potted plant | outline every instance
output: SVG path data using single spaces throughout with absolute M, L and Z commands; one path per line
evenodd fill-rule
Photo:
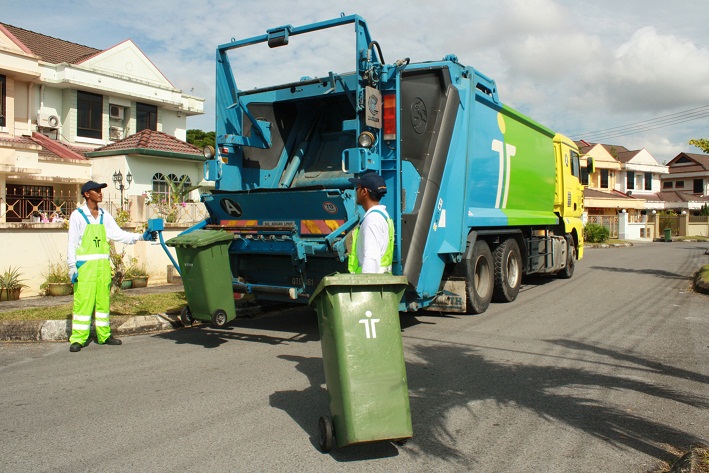
M 110 252 L 109 257 L 111 265 L 112 275 L 111 294 L 115 293 L 121 289 L 126 289 L 131 287 L 131 281 L 126 278 L 126 270 L 127 272 L 125 257 L 126 257 L 125 250 L 125 245 L 120 253 L 116 249 L 114 241 L 109 241 Z
M 50 263 L 48 271 L 45 275 L 45 281 L 40 285 L 40 289 L 43 290 L 46 295 L 53 296 L 58 296 L 69 295 L 73 293 L 73 286 L 69 274 L 68 267 L 61 258 L 58 263 Z
M 0 274 L 0 301 L 16 300 L 19 299 L 22 288 L 27 287 L 23 282 L 25 280 L 21 278 L 22 274 L 18 268 L 14 268 L 11 266 Z
M 146 269 L 144 265 L 139 265 L 137 258 L 131 258 L 130 265 L 126 271 L 125 278 L 132 280 L 132 288 L 141 288 L 147 286 L 148 278 L 148 274 Z

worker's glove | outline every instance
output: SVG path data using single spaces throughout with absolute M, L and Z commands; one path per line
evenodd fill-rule
M 145 241 L 156 241 L 157 239 L 157 232 L 155 231 L 146 230 L 142 235 L 142 239 Z
M 76 268 L 75 267 L 71 267 L 69 270 L 69 274 L 71 281 L 72 284 L 76 284 L 78 281 L 78 272 Z

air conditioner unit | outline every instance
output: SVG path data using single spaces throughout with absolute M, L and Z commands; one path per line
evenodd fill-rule
M 110 118 L 123 120 L 124 116 L 124 107 L 122 106 L 114 105 L 110 105 L 109 110 L 109 114 Z
M 109 139 L 112 141 L 117 141 L 123 139 L 123 131 L 121 127 L 111 126 L 109 129 Z
M 59 128 L 60 124 L 59 117 L 55 115 L 43 114 L 39 114 L 37 118 L 37 126 L 41 128 L 46 128 L 55 129 Z

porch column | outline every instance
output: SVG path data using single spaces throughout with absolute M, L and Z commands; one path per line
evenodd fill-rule
M 6 221 L 7 206 L 6 201 L 6 174 L 0 174 L 0 223 L 5 223 Z
M 622 240 L 627 238 L 628 230 L 628 212 L 623 208 L 619 214 L 618 227 L 618 238 Z

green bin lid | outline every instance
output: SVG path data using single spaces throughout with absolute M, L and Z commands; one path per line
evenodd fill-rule
M 165 244 L 172 247 L 188 247 L 193 248 L 202 247 L 221 242 L 232 241 L 234 237 L 233 233 L 222 230 L 195 230 L 188 233 L 181 234 L 166 241 Z
M 388 273 L 376 274 L 362 274 L 340 273 L 334 273 L 323 278 L 309 299 L 311 305 L 315 299 L 326 287 L 341 286 L 351 287 L 354 286 L 402 286 L 404 287 L 408 285 L 408 279 L 404 276 L 396 276 Z

